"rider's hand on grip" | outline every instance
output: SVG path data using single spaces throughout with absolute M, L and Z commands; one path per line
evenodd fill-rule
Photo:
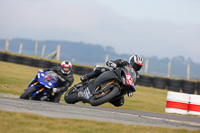
M 117 66 L 115 63 L 111 63 L 111 67 L 114 68 L 118 67 Z
M 53 88 L 53 92 L 55 93 L 59 92 L 59 89 L 57 88 Z
M 107 65 L 113 68 L 116 68 L 118 66 L 113 62 L 109 61 L 108 60 Z

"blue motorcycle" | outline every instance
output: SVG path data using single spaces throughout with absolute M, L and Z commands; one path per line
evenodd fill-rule
M 43 101 L 50 101 L 52 96 L 53 90 L 54 87 L 55 89 L 58 85 L 58 77 L 56 73 L 52 71 L 42 72 L 44 71 L 38 71 L 37 75 L 36 75 L 30 83 L 28 87 L 25 91 L 20 97 L 20 99 L 38 100 Z

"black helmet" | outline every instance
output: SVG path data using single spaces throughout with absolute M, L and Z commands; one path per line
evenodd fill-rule
M 137 55 L 134 55 L 130 57 L 129 62 L 131 66 L 132 66 L 135 71 L 138 71 L 142 68 L 143 64 L 143 58 Z
M 61 64 L 61 72 L 64 74 L 69 74 L 70 73 L 72 69 L 72 65 L 70 61 L 63 61 Z

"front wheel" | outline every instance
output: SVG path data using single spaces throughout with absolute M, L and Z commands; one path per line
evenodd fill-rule
M 93 106 L 97 106 L 107 102 L 114 98 L 119 92 L 119 88 L 115 86 L 113 87 L 112 87 L 108 90 L 105 92 L 100 91 L 98 94 L 98 92 L 94 95 L 90 97 L 90 104 Z
M 30 99 L 32 94 L 37 91 L 36 87 L 34 86 L 24 92 L 20 97 L 20 99 Z
M 76 99 L 78 98 L 78 93 L 75 88 L 76 87 L 73 87 L 69 89 L 65 94 L 64 98 L 65 102 L 70 104 L 74 104 L 80 100 Z

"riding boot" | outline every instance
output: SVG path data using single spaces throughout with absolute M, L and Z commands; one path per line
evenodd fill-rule
M 87 81 L 97 76 L 96 75 L 96 74 L 93 70 L 92 72 L 87 74 L 82 77 L 80 77 L 80 80 L 83 82 Z

